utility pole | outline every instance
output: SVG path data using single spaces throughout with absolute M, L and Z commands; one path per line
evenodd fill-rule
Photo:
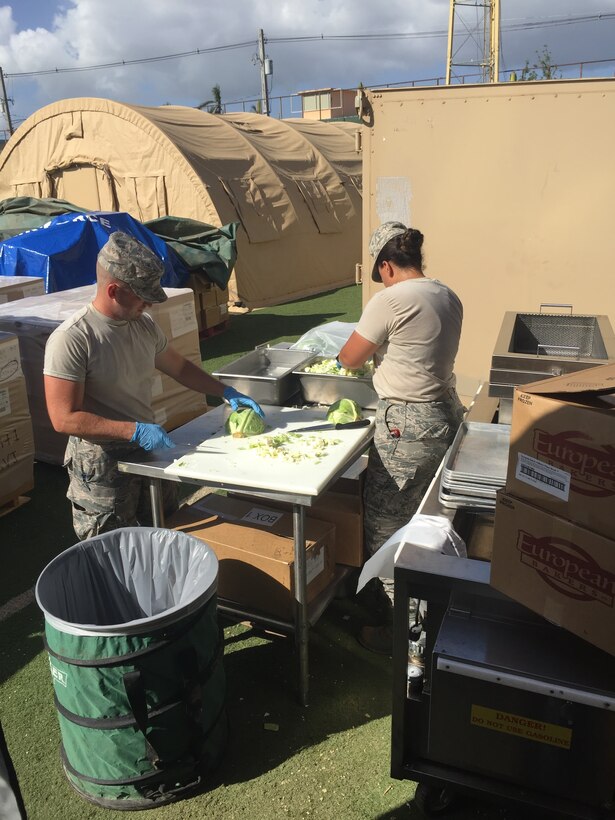
M 10 111 L 8 98 L 7 97 L 4 74 L 2 69 L 0 66 L 0 79 L 2 95 L 2 101 L 3 111 L 6 117 L 9 133 L 11 136 L 13 133 L 13 128 Z
M 269 104 L 269 94 L 267 80 L 267 76 L 272 73 L 272 61 L 265 58 L 265 43 L 263 30 L 259 28 L 258 49 L 258 60 L 260 65 L 261 81 L 261 96 L 263 108 L 263 114 L 269 116 L 270 111 Z

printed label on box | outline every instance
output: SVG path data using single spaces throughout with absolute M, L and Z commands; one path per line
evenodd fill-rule
M 152 384 L 151 391 L 152 397 L 156 397 L 162 395 L 163 390 L 162 377 L 160 374 L 156 374 L 152 379 Z
M 0 344 L 0 383 L 7 382 L 15 378 L 23 376 L 20 360 L 19 346 L 16 338 L 5 344 Z
M 252 507 L 242 518 L 242 520 L 252 522 L 267 527 L 273 527 L 283 515 L 282 511 L 276 511 L 264 508 Z
M 9 415 L 11 411 L 10 398 L 10 394 L 8 388 L 0 388 L 0 417 L 2 416 Z
M 520 529 L 517 535 L 517 545 L 522 563 L 539 574 L 544 582 L 561 594 L 577 601 L 590 602 L 597 601 L 612 609 L 615 601 L 615 576 L 599 564 L 590 553 L 569 540 L 551 536 L 537 536 Z
M 563 501 L 569 500 L 571 477 L 570 473 L 527 455 L 518 452 L 515 478 L 533 487 L 556 497 Z
M 178 336 L 183 335 L 193 330 L 198 330 L 193 300 L 184 304 L 178 306 L 170 310 L 169 316 L 170 320 L 172 337 L 174 338 Z
M 317 553 L 308 554 L 306 562 L 306 581 L 308 585 L 313 580 L 324 570 L 325 564 L 325 547 L 322 545 Z

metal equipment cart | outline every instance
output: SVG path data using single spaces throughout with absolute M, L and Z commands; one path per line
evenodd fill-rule
M 406 544 L 397 559 L 394 574 L 395 586 L 391 776 L 418 782 L 415 800 L 427 815 L 443 812 L 458 792 L 526 810 L 586 820 L 615 820 L 615 658 L 548 622 L 489 587 L 490 563 L 486 560 L 451 557 Z M 489 515 L 442 508 L 438 500 L 439 472 L 423 500 L 420 512 L 429 515 L 446 515 L 466 542 L 471 556 L 473 536 L 480 531 L 483 542 L 493 533 Z M 417 598 L 426 603 L 424 676 L 409 676 L 408 653 L 409 599 Z

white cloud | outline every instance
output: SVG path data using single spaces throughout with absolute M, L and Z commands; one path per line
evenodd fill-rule
M 266 54 L 273 59 L 272 97 L 283 96 L 303 89 L 325 86 L 351 87 L 357 84 L 384 84 L 445 75 L 447 37 L 385 40 L 321 40 L 313 42 L 278 43 L 278 37 L 324 36 L 383 33 L 447 31 L 449 0 L 390 0 L 386 5 L 364 0 L 229 0 L 225 3 L 202 0 L 70 0 L 56 4 L 52 23 L 46 27 L 38 22 L 50 19 L 49 0 L 27 0 L 26 6 L 0 6 L 0 64 L 7 75 L 58 68 L 79 68 L 249 42 L 245 48 L 135 65 L 69 73 L 54 73 L 29 79 L 17 76 L 7 78 L 15 118 L 23 118 L 48 102 L 74 96 L 103 96 L 142 105 L 158 105 L 167 102 L 194 106 L 210 98 L 212 85 L 220 84 L 224 101 L 253 98 L 260 94 L 260 73 L 253 61 L 259 27 L 268 39 Z M 546 44 L 555 63 L 559 64 L 615 57 L 612 48 L 615 20 L 508 32 L 507 25 L 537 19 L 615 12 L 615 0 L 586 0 L 581 7 L 575 0 L 502 0 L 502 69 L 509 70 L 533 61 Z

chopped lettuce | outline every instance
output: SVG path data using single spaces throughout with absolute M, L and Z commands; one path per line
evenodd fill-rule
M 309 460 L 319 463 L 322 458 L 327 455 L 328 448 L 340 444 L 342 440 L 313 435 L 305 435 L 291 432 L 264 436 L 250 443 L 246 446 L 261 456 L 279 459 L 290 463 L 294 463 Z
M 303 372 L 315 374 L 336 375 L 350 377 L 372 377 L 374 368 L 372 361 L 367 362 L 360 368 L 354 370 L 338 366 L 336 359 L 324 359 L 305 367 Z

